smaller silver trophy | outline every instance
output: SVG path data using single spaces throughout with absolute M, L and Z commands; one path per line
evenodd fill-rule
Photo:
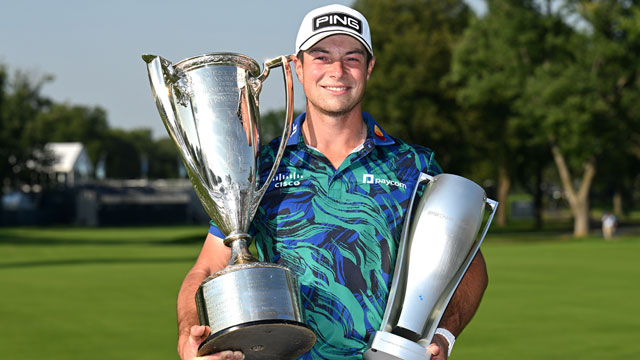
M 251 239 L 247 231 L 263 196 L 273 178 L 283 154 L 291 130 L 293 113 L 293 83 L 290 65 L 291 57 L 283 56 L 265 62 L 263 73 L 253 59 L 239 54 L 227 53 L 214 53 L 182 60 L 174 65 L 165 59 L 154 55 L 143 55 L 157 106 L 168 133 L 176 143 L 193 186 L 206 211 L 225 236 L 224 243 L 231 248 L 230 266 L 205 279 L 196 293 L 196 303 L 201 324 L 210 326 L 211 334 L 202 343 L 197 354 L 201 356 L 225 350 L 241 350 L 247 359 L 293 359 L 307 352 L 315 342 L 316 336 L 304 323 L 297 279 L 291 270 L 281 265 L 258 262 L 247 249 Z M 282 66 L 285 81 L 286 103 L 286 118 L 281 142 L 269 175 L 263 185 L 259 188 L 260 145 L 258 99 L 262 84 L 269 74 L 270 68 Z
M 452 174 L 441 174 L 434 177 L 422 173 L 412 197 L 405 221 L 388 301 L 380 330 L 373 334 L 364 355 L 365 360 L 427 360 L 431 357 L 426 349 L 431 342 L 441 318 L 455 290 L 477 252 L 487 232 L 498 205 L 496 201 L 487 198 L 483 189 L 472 181 Z M 428 183 L 415 210 L 414 205 L 417 189 L 422 183 Z M 487 209 L 491 211 L 480 238 L 478 234 Z

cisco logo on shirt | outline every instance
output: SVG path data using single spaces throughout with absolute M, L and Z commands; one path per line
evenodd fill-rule
M 287 175 L 281 174 L 276 175 L 271 182 L 275 182 L 275 188 L 280 188 L 296 186 L 300 186 L 304 176 L 299 175 L 294 172 Z
M 365 184 L 380 184 L 391 185 L 402 188 L 406 189 L 407 185 L 403 183 L 396 181 L 386 179 L 378 178 L 371 174 L 364 174 L 363 177 L 363 181 L 361 181 Z

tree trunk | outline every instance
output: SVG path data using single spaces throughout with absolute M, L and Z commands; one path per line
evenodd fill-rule
M 588 235 L 589 231 L 589 202 L 588 197 L 586 198 L 579 197 L 576 201 L 575 206 L 572 206 L 572 212 L 574 216 L 574 237 L 584 237 Z
M 533 189 L 534 203 L 534 229 L 541 230 L 543 221 L 542 219 L 543 199 L 544 195 L 542 189 L 542 167 L 539 163 L 537 166 L 535 178 L 535 189 Z
M 496 215 L 496 221 L 498 225 L 502 226 L 506 226 L 507 222 L 508 208 L 508 203 L 507 199 L 510 188 L 510 179 L 508 175 L 508 171 L 504 165 L 500 165 L 498 171 L 499 175 L 498 184 L 497 195 L 499 204 Z
M 622 193 L 619 188 L 617 188 L 613 196 L 613 214 L 619 218 L 622 218 L 624 210 L 623 207 L 623 198 Z
M 578 190 L 574 189 L 572 178 L 564 157 L 560 149 L 556 144 L 552 144 L 551 148 L 553 156 L 562 184 L 564 190 L 567 195 L 571 211 L 574 218 L 574 237 L 584 237 L 588 235 L 589 229 L 589 198 L 590 188 L 595 175 L 595 159 L 591 158 L 583 163 L 584 171 Z

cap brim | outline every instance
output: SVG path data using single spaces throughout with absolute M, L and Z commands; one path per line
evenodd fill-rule
M 319 32 L 310 37 L 301 44 L 298 51 L 305 51 L 309 49 L 317 43 L 327 37 L 338 34 L 342 34 L 351 36 L 361 42 L 370 55 L 374 55 L 372 50 L 364 39 L 360 35 L 350 32 L 342 30 L 326 30 L 328 31 Z

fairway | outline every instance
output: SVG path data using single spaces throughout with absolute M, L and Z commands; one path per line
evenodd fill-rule
M 175 297 L 182 278 L 193 262 L 208 229 L 204 227 L 174 227 L 95 229 L 54 228 L 50 229 L 0 228 L 0 345 L 7 359 L 177 359 L 175 348 Z M 523 239 L 517 235 L 490 235 L 482 246 L 489 269 L 490 284 L 476 317 L 460 337 L 453 351 L 452 359 L 640 359 L 640 318 L 637 256 L 640 252 L 640 238 L 631 236 L 619 238 L 616 242 L 605 242 L 596 237 L 579 240 L 557 237 Z
M 490 237 L 483 247 L 490 278 L 489 286 L 482 303 L 473 321 L 460 337 L 452 354 L 454 359 L 640 359 L 640 309 L 640 288 L 638 284 L 638 256 L 640 252 L 640 238 L 627 237 L 615 242 L 605 242 L 599 237 L 580 240 L 561 240 L 527 243 L 492 243 Z

